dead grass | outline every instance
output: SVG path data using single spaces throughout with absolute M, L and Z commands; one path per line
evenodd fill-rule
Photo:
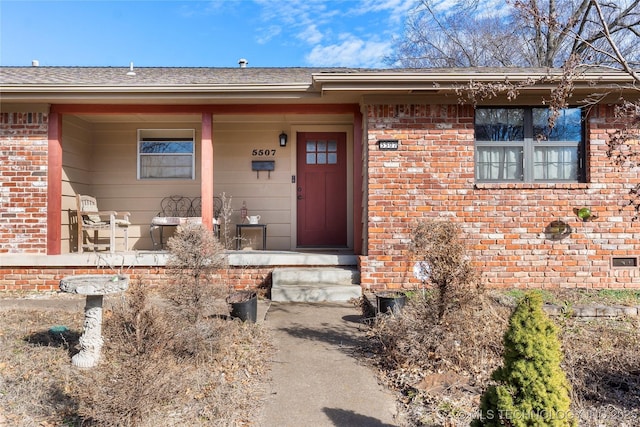
M 504 304 L 504 295 L 484 294 L 468 304 L 448 313 L 443 321 L 438 321 L 437 305 L 428 294 L 425 299 L 419 294 L 410 300 L 400 315 L 378 317 L 369 330 L 370 341 L 384 382 L 398 391 L 408 424 L 414 426 L 467 426 L 477 414 L 481 393 L 489 383 L 491 374 L 502 362 L 502 337 L 506 329 L 511 308 Z M 572 410 L 579 419 L 579 426 L 596 427 L 615 426 L 636 427 L 640 412 L 640 319 L 584 320 L 566 317 L 554 319 L 560 327 L 565 359 L 563 366 L 572 385 Z M 547 299 L 567 304 L 606 303 L 622 299 L 633 304 L 633 295 L 604 295 L 601 299 L 592 293 L 564 291 L 555 293 L 548 290 Z M 514 297 L 511 292 L 506 300 Z
M 0 310 L 3 327 L 0 331 L 0 425 L 31 426 L 182 426 L 186 425 L 229 426 L 250 426 L 260 406 L 263 380 L 268 368 L 267 360 L 272 349 L 268 335 L 261 325 L 228 320 L 222 316 L 209 316 L 196 324 L 181 320 L 154 299 L 153 303 L 145 302 L 141 307 L 133 308 L 127 304 L 115 304 L 105 314 L 103 334 L 105 338 L 101 361 L 96 368 L 85 370 L 71 366 L 71 356 L 78 351 L 78 340 L 82 331 L 83 313 L 47 310 Z M 69 329 L 63 333 L 50 333 L 50 327 L 63 324 Z

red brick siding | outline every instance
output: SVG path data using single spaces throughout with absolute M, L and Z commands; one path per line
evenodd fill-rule
M 47 223 L 47 171 L 48 130 L 47 115 L 42 113 L 0 113 L 0 253 L 46 253 Z
M 59 281 L 64 277 L 83 274 L 113 274 L 117 272 L 113 269 L 101 267 L 53 267 L 49 268 L 43 267 L 0 268 L 0 291 L 57 291 L 59 287 Z M 271 286 L 271 273 L 274 268 L 252 267 L 244 267 L 231 267 L 220 272 L 218 280 L 231 289 L 239 290 L 248 289 L 268 290 Z M 124 272 L 130 277 L 130 281 L 141 280 L 145 283 L 152 286 L 165 283 L 169 280 L 163 267 L 133 267 Z
M 407 253 L 411 228 L 418 220 L 432 218 L 449 219 L 461 225 L 473 260 L 488 286 L 499 287 L 640 287 L 639 268 L 623 269 L 611 268 L 611 256 L 637 256 L 640 252 L 640 224 L 631 221 L 633 211 L 623 207 L 629 188 L 638 181 L 638 172 L 617 169 L 606 155 L 608 135 L 615 131 L 612 107 L 598 107 L 591 113 L 587 138 L 589 182 L 582 184 L 474 184 L 474 153 L 473 110 L 470 106 L 444 105 L 375 105 L 368 108 L 368 234 L 367 255 L 360 259 L 363 287 L 371 289 L 413 287 L 417 285 Z M 570 236 L 560 241 L 548 240 L 543 230 L 553 220 L 564 220 L 574 229 Z M 588 205 L 599 218 L 589 222 L 580 222 L 572 210 Z M 399 151 L 379 151 L 377 141 L 383 139 L 400 139 Z

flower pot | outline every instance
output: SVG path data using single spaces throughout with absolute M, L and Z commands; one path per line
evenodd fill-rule
M 255 323 L 257 318 L 257 295 L 255 291 L 239 291 L 231 294 L 227 299 L 227 301 L 230 306 L 230 317 Z
M 406 295 L 404 292 L 396 291 L 389 291 L 376 294 L 377 310 L 378 313 L 398 313 L 404 306 L 406 302 Z

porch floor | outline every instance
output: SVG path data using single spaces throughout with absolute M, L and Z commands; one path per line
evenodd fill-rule
M 107 266 L 124 268 L 131 267 L 144 267 L 165 266 L 168 256 L 168 252 L 164 250 L 149 251 L 110 252 L 91 252 L 62 254 L 58 255 L 34 254 L 0 254 L 0 267 L 94 267 Z M 357 256 L 348 251 L 250 251 L 228 251 L 228 262 L 232 266 L 357 266 Z

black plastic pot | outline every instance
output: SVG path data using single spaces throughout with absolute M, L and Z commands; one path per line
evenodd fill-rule
M 257 294 L 253 291 L 238 291 L 230 295 L 227 300 L 230 306 L 230 316 L 233 318 L 237 318 L 243 321 L 247 321 L 255 323 L 257 318 Z
M 377 306 L 377 312 L 380 313 L 390 313 L 388 312 L 398 313 L 404 306 L 406 302 L 406 296 L 405 292 L 393 291 L 376 294 Z

